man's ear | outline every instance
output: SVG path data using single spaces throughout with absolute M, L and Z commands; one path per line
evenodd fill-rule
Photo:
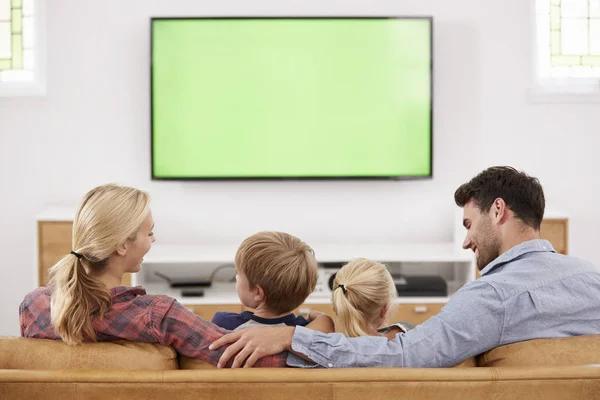
M 261 286 L 257 285 L 252 289 L 253 293 L 253 298 L 256 302 L 260 303 L 264 302 L 265 298 L 265 293 Z
M 116 251 L 118 255 L 123 256 L 125 256 L 127 251 L 127 243 L 124 243 L 118 246 Z
M 496 198 L 492 204 L 490 211 L 490 214 L 493 220 L 497 223 L 504 223 L 509 216 L 509 209 L 505 201 L 501 198 Z

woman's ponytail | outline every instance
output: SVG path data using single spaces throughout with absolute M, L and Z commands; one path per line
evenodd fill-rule
M 103 283 L 88 275 L 81 259 L 72 253 L 63 258 L 52 267 L 50 274 L 51 281 L 55 285 L 51 299 L 51 322 L 55 330 L 67 344 L 79 344 L 85 341 L 96 341 L 96 335 L 92 325 L 92 320 L 97 316 L 103 317 L 111 305 L 112 299 L 110 291 Z

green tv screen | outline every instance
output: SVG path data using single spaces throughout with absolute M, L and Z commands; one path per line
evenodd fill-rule
M 432 173 L 432 19 L 426 18 L 154 18 L 151 22 L 151 79 L 152 179 L 268 179 L 409 178 L 430 177 Z

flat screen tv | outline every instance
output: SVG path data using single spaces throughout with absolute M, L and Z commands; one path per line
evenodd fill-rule
M 305 18 L 229 18 L 152 18 L 151 25 L 151 167 L 153 179 L 393 179 L 432 177 L 432 21 L 431 17 Z

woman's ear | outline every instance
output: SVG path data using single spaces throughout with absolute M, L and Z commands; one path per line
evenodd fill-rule
M 127 245 L 128 244 L 124 243 L 120 245 L 119 245 L 116 250 L 117 254 L 121 256 L 125 256 L 126 254 L 127 249 Z

